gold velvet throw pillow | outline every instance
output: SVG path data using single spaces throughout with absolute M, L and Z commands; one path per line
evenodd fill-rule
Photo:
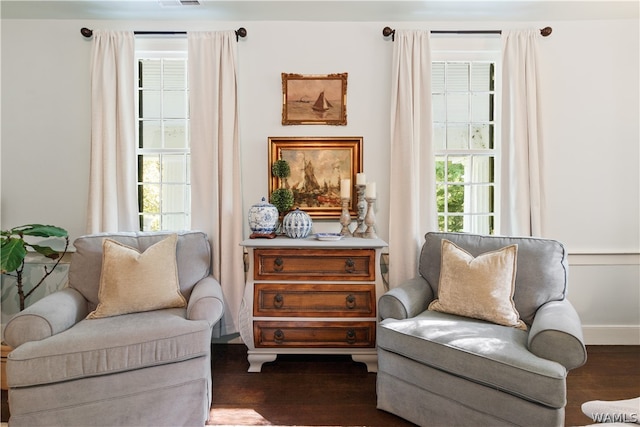
M 103 251 L 102 266 L 98 298 L 99 302 L 95 310 L 88 315 L 87 319 L 95 319 L 137 312 L 185 306 L 187 302 L 180 291 L 178 279 L 176 253 L 177 242 L 178 238 L 177 234 L 173 234 L 151 246 L 141 253 L 136 249 L 107 238 L 103 242 Z
M 438 298 L 431 302 L 427 309 L 442 312 L 489 321 L 501 325 L 514 327 L 525 330 L 527 329 L 514 305 L 513 296 L 516 273 L 517 245 L 512 245 L 474 257 L 470 254 L 450 241 L 442 239 L 442 248 L 441 269 L 438 290 Z

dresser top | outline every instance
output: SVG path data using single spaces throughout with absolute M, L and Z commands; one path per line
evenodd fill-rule
M 276 247 L 289 248 L 341 248 L 345 249 L 350 248 L 382 248 L 388 246 L 386 242 L 378 238 L 374 239 L 350 237 L 334 241 L 321 241 L 316 239 L 314 235 L 310 235 L 309 237 L 301 239 L 297 239 L 281 236 L 272 239 L 266 238 L 247 239 L 242 242 L 241 246 L 253 248 L 272 248 Z

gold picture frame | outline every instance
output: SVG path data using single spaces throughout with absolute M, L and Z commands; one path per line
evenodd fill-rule
M 336 125 L 347 125 L 346 103 L 347 77 L 348 73 L 342 73 L 322 75 L 307 75 L 282 73 L 282 88 L 283 92 L 282 125 L 306 125 L 313 124 Z
M 340 184 L 342 179 L 351 179 L 351 185 L 349 209 L 351 216 L 357 216 L 357 205 L 355 185 L 356 181 L 356 174 L 363 172 L 363 137 L 268 137 L 269 175 L 269 195 L 274 190 L 281 187 L 290 188 L 294 195 L 294 202 L 293 209 L 297 207 L 306 212 L 314 219 L 335 219 L 340 217 L 342 211 L 340 194 Z M 292 174 L 282 182 L 271 174 L 271 167 L 275 161 L 280 159 L 287 160 Z

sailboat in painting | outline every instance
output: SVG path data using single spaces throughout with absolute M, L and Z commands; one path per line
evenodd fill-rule
M 313 110 L 323 112 L 329 110 L 332 106 L 330 102 L 325 98 L 324 92 L 323 90 L 320 94 L 312 107 Z

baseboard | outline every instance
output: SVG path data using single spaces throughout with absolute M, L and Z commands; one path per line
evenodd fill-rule
M 603 326 L 583 325 L 583 331 L 585 343 L 588 345 L 640 345 L 640 326 L 636 325 L 619 325 Z
M 243 340 L 242 339 L 239 334 L 240 333 L 236 333 L 234 334 L 226 335 L 221 337 L 213 338 L 212 341 L 213 344 L 244 344 Z

